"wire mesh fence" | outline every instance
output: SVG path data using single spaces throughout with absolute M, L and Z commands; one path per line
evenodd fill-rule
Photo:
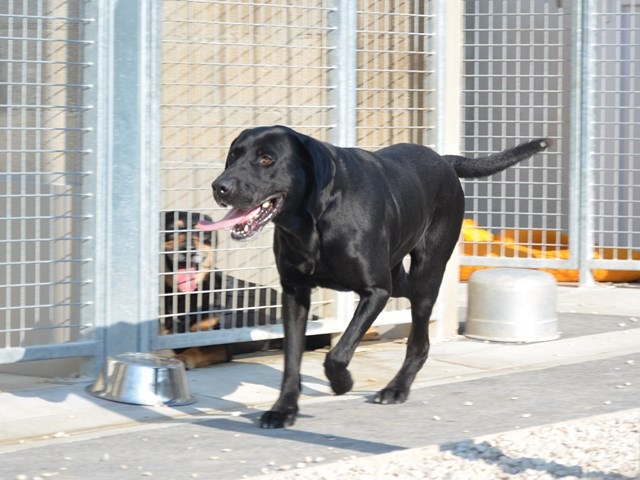
M 476 236 L 470 235 L 463 243 L 463 263 L 479 264 L 491 257 L 490 263 L 497 264 L 501 262 L 533 266 L 525 261 L 534 259 L 536 264 L 563 263 L 555 254 L 563 245 L 563 233 L 568 233 L 570 192 L 565 137 L 570 84 L 568 75 L 570 52 L 566 36 L 568 22 L 565 10 L 554 2 L 467 1 L 464 31 L 465 45 L 463 111 L 464 151 L 467 156 L 485 156 L 534 138 L 549 137 L 554 141 L 553 147 L 546 153 L 490 178 L 465 182 L 468 227 Z M 514 248 L 514 244 L 536 245 L 536 249 L 525 250 Z M 494 242 L 496 236 L 511 238 L 513 242 Z
M 83 57 L 83 49 L 92 42 L 83 35 L 83 27 L 92 20 L 82 16 L 82 2 L 36 0 L 28 2 L 6 1 L 0 7 L 0 203 L 0 361 L 68 356 L 80 353 L 73 344 L 86 337 L 87 327 L 83 320 L 92 303 L 86 291 L 92 280 L 89 267 L 92 236 L 90 216 L 91 192 L 87 189 L 92 173 L 84 138 L 90 127 L 83 122 L 85 111 L 90 108 L 85 99 L 87 91 L 93 86 L 87 83 L 91 60 Z
M 410 1 L 382 1 L 378 2 L 360 2 L 358 13 L 358 57 L 357 144 L 362 148 L 376 149 L 393 143 L 408 142 L 435 146 L 435 96 L 436 84 L 435 67 L 435 2 L 429 1 L 416 2 Z
M 637 38 L 638 6 L 617 1 L 575 3 L 540 1 L 535 2 L 483 1 L 465 1 L 464 149 L 467 154 L 481 156 L 532 138 L 549 136 L 555 143 L 548 153 L 488 179 L 466 182 L 467 208 L 461 278 L 467 278 L 475 269 L 490 265 L 517 266 L 549 269 L 559 280 L 588 282 L 591 276 L 600 281 L 634 281 L 640 277 L 640 254 L 636 251 L 639 241 L 638 202 L 640 191 L 637 187 L 638 161 L 637 135 L 638 97 L 634 90 L 639 60 Z M 572 132 L 583 130 L 585 134 L 573 143 Z M 578 92 L 577 84 L 584 84 L 584 93 Z M 580 37 L 584 23 L 586 37 Z
M 336 35 L 335 2 L 309 1 L 292 5 L 286 2 L 168 2 L 163 3 L 163 128 L 161 206 L 166 219 L 178 215 L 174 210 L 197 212 L 218 218 L 224 213 L 213 204 L 209 184 L 222 170 L 228 144 L 242 129 L 263 124 L 287 124 L 324 141 L 335 139 L 337 102 L 333 61 L 342 54 L 332 35 Z M 355 70 L 351 73 L 357 88 L 357 144 L 376 149 L 392 141 L 426 142 L 434 128 L 432 116 L 433 67 L 428 60 L 433 56 L 430 3 L 405 1 L 387 5 L 362 6 L 357 12 L 358 35 Z M 206 241 L 197 240 L 198 245 L 214 245 L 210 263 L 215 280 L 192 285 L 195 291 L 182 291 L 176 269 L 182 272 L 201 268 L 197 262 L 176 263 L 176 242 L 165 243 L 160 253 L 164 288 L 161 315 L 170 331 L 216 330 L 210 339 L 200 336 L 199 342 L 226 342 L 230 338 L 256 337 L 247 327 L 280 325 L 279 285 L 268 232 L 245 246 L 230 242 L 224 232 Z M 313 296 L 311 331 L 337 331 L 343 327 L 341 322 L 322 328 L 336 318 L 335 293 L 319 290 Z M 204 235 L 195 231 L 193 222 L 187 222 L 181 249 L 195 250 L 194 240 Z M 161 231 L 171 239 L 176 235 L 174 220 L 165 220 Z M 195 324 L 184 327 L 180 315 L 194 317 Z M 393 301 L 386 310 L 391 311 L 408 306 Z M 205 319 L 215 315 L 214 327 Z M 179 341 L 160 338 L 161 343 Z M 210 254 L 200 250 L 201 259 Z M 165 259 L 174 258 L 172 266 Z
M 162 232 L 169 240 L 176 235 L 176 211 L 190 212 L 186 220 L 197 214 L 218 218 L 225 213 L 212 200 L 210 183 L 223 170 L 229 143 L 246 127 L 270 124 L 295 125 L 305 133 L 325 139 L 329 128 L 329 80 L 328 45 L 330 3 L 321 1 L 287 2 L 207 1 L 163 1 L 162 22 L 162 135 L 161 188 Z M 186 330 L 218 330 L 214 336 L 201 342 L 226 342 L 231 338 L 248 340 L 251 327 L 279 326 L 280 313 L 279 282 L 273 259 L 269 230 L 250 243 L 232 242 L 225 231 L 205 239 L 195 229 L 195 223 L 187 220 L 182 226 L 184 241 L 162 244 L 160 255 L 164 289 L 161 316 L 174 332 L 183 322 L 180 317 L 186 315 L 195 320 Z M 324 291 L 314 294 L 312 315 L 330 319 L 336 315 L 325 307 L 333 301 Z M 202 280 L 188 285 L 178 283 L 188 270 L 199 271 Z M 205 264 L 198 261 L 176 262 L 177 255 L 196 251 Z M 217 317 L 214 322 L 205 322 L 204 317 Z
M 412 2 L 383 1 L 379 2 L 360 2 L 358 10 L 357 97 L 356 139 L 358 147 L 375 150 L 394 143 L 407 142 L 435 146 L 436 113 L 436 90 L 435 1 Z M 384 310 L 393 317 L 409 319 L 408 315 L 409 301 L 402 299 L 392 299 Z M 407 258 L 407 268 L 410 263 Z
M 593 120 L 591 125 L 593 142 L 591 156 L 593 204 L 593 263 L 605 268 L 616 262 L 620 268 L 638 267 L 640 243 L 640 34 L 640 4 L 636 2 L 618 2 L 609 0 L 602 2 L 595 2 L 592 14 L 593 30 L 591 42 L 593 46 L 592 69 L 593 76 L 592 109 Z

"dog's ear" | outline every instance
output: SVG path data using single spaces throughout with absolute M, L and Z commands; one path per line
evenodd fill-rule
M 333 177 L 335 168 L 332 158 L 332 153 L 326 145 L 319 141 L 308 136 L 302 136 L 302 142 L 308 154 L 308 160 L 310 163 L 310 171 L 312 176 L 311 185 L 311 190 L 306 200 L 306 207 L 314 218 L 323 210 L 328 192 L 326 187 L 329 185 Z
M 293 260 L 294 266 L 309 275 L 314 272 L 317 265 L 320 261 L 320 236 L 315 223 L 326 207 L 330 193 L 329 186 L 333 178 L 335 168 L 330 150 L 325 144 L 305 135 L 292 131 L 288 131 L 294 141 L 294 148 L 300 151 L 295 152 L 300 158 L 306 171 L 307 181 L 305 195 L 302 205 L 307 217 L 301 221 L 309 223 L 297 234 L 302 238 L 301 243 L 305 246 L 304 251 L 298 252 L 297 260 Z
M 229 164 L 229 159 L 232 151 L 235 145 L 245 134 L 249 130 L 245 129 L 239 133 L 231 143 L 227 152 L 227 155 L 225 159 L 225 164 L 224 168 L 225 170 L 228 168 Z
M 166 240 L 172 239 L 177 231 L 187 229 L 187 212 L 181 211 L 167 211 L 163 213 L 163 219 L 161 224 L 161 228 L 165 231 L 165 236 Z
M 165 234 L 166 240 L 172 239 L 177 232 L 183 230 L 196 230 L 197 223 L 202 219 L 212 222 L 211 218 L 207 215 L 195 212 L 179 211 L 168 211 L 164 213 L 164 223 L 162 227 L 166 233 Z M 197 234 L 204 243 L 215 248 L 217 247 L 217 232 L 205 231 L 198 230 L 193 234 Z

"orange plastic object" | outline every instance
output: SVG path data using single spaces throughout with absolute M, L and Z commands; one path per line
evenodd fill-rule
M 502 231 L 495 235 L 488 231 L 480 228 L 470 219 L 465 219 L 462 230 L 463 245 L 462 254 L 468 256 L 483 256 L 509 258 L 529 258 L 570 259 L 569 239 L 567 234 L 554 231 L 533 229 L 529 230 L 521 229 L 511 229 Z M 594 279 L 599 282 L 632 282 L 640 280 L 640 271 L 624 270 L 593 269 Z M 635 251 L 619 248 L 606 248 L 596 247 L 593 259 L 640 260 L 640 251 Z M 539 270 L 549 272 L 560 282 L 578 282 L 580 272 L 576 269 L 556 269 L 540 268 Z M 460 280 L 467 281 L 474 271 L 493 267 L 464 265 L 460 267 Z

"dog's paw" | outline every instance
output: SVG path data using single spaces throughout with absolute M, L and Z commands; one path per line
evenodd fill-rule
M 381 404 L 396 404 L 403 403 L 407 400 L 408 396 L 408 391 L 391 388 L 385 388 L 378 392 L 373 399 L 374 403 Z
M 190 356 L 183 353 L 184 354 L 179 354 L 174 357 L 176 359 L 180 361 L 184 364 L 186 370 L 192 370 L 196 368 L 195 364 L 190 357 Z
M 336 395 L 342 395 L 350 391 L 353 387 L 354 382 L 350 373 L 347 369 L 337 370 L 331 370 L 325 369 L 325 373 L 330 382 L 331 387 Z
M 263 414 L 260 421 L 260 427 L 264 429 L 274 429 L 285 428 L 293 425 L 295 421 L 296 417 L 296 413 L 290 412 L 285 412 L 287 413 L 271 410 L 273 411 L 268 411 Z

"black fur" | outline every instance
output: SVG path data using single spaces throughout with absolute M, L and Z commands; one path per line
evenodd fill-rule
M 403 365 L 387 386 L 375 395 L 374 402 L 384 404 L 405 402 L 414 378 L 427 359 L 429 349 L 428 324 L 447 262 L 458 240 L 464 211 L 464 196 L 458 177 L 486 176 L 504 169 L 546 148 L 548 140 L 537 140 L 483 159 L 471 160 L 456 156 L 441 156 L 427 147 L 411 144 L 399 144 L 373 152 L 352 148 L 340 148 L 316 140 L 286 127 L 256 127 L 241 133 L 231 144 L 225 171 L 212 184 L 214 197 L 219 204 L 249 210 L 275 198 L 272 204 L 275 215 L 274 253 L 283 289 L 283 318 L 285 334 L 285 368 L 279 400 L 261 418 L 262 428 L 279 428 L 292 425 L 297 415 L 300 390 L 300 367 L 312 288 L 317 286 L 358 293 L 360 300 L 354 315 L 338 343 L 326 356 L 325 371 L 335 394 L 344 394 L 352 388 L 353 382 L 347 367 L 359 341 L 391 297 L 408 297 L 412 306 L 412 328 Z M 407 274 L 401 262 L 409 254 L 412 266 Z M 260 230 L 245 226 L 249 236 Z

